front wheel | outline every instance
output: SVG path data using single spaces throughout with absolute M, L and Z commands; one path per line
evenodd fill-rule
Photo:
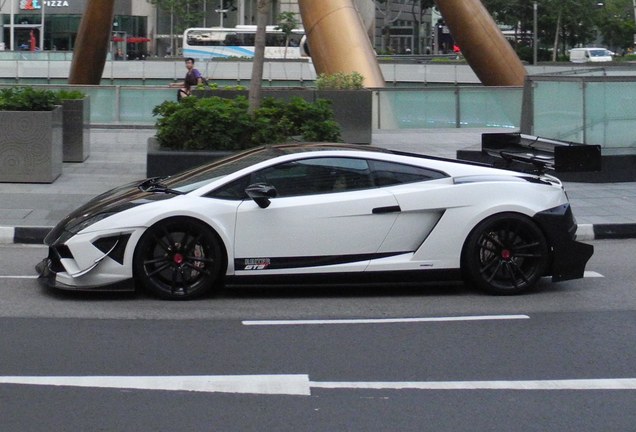
M 206 225 L 196 220 L 185 218 L 174 218 L 159 222 L 148 229 L 141 238 L 135 252 L 134 263 L 135 276 L 145 289 L 152 294 L 164 299 L 179 300 L 191 299 L 208 293 L 220 278 L 223 259 L 221 243 L 216 234 Z
M 465 273 L 470 282 L 483 290 L 493 294 L 506 295 L 518 294 L 530 290 L 545 273 L 550 261 L 549 249 L 544 235 L 535 223 L 527 217 L 519 214 L 508 213 L 493 216 L 479 223 L 468 237 L 463 253 L 463 262 Z

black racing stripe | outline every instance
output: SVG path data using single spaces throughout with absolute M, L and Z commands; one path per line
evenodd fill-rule
M 269 270 L 327 266 L 357 262 L 383 258 L 404 254 L 409 252 L 400 252 L 373 253 L 365 254 L 341 255 L 315 256 L 294 257 L 258 258 L 239 258 L 235 259 L 235 270 Z

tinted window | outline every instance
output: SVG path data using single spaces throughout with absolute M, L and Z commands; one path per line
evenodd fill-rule
M 367 161 L 363 159 L 347 158 L 333 158 L 315 158 L 281 164 L 258 171 L 250 175 L 234 181 L 212 192 L 208 196 L 224 199 L 246 199 L 244 191 L 251 183 L 264 183 L 272 185 L 276 188 L 279 197 L 283 197 L 332 193 L 363 189 L 372 187 L 370 172 Z
M 268 168 L 255 173 L 252 177 L 253 183 L 262 182 L 273 185 L 277 190 L 279 197 L 306 195 L 341 192 L 366 188 L 371 186 L 367 161 L 362 159 L 346 158 L 314 158 L 305 160 L 292 162 Z
M 374 184 L 379 187 L 426 181 L 447 177 L 444 173 L 420 167 L 391 162 L 371 160 L 369 163 L 371 168 Z

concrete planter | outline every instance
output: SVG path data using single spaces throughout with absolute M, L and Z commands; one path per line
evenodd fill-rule
M 372 135 L 372 92 L 366 89 L 356 90 L 318 90 L 307 88 L 263 88 L 261 97 L 272 97 L 288 101 L 293 97 L 299 97 L 307 101 L 313 102 L 318 99 L 325 99 L 331 101 L 335 119 L 340 124 L 342 139 L 345 143 L 364 144 L 370 144 Z M 194 90 L 193 95 L 199 97 L 209 97 L 216 96 L 224 98 L 232 98 L 240 95 L 247 97 L 249 93 L 245 90 L 213 90 Z
M 63 118 L 63 162 L 83 162 L 89 157 L 90 151 L 90 97 L 86 95 L 85 99 L 67 100 L 62 100 Z
M 29 183 L 52 183 L 62 172 L 63 149 L 62 130 L 63 115 L 61 106 L 51 111 L 0 111 L 0 156 L 0 182 Z
M 340 124 L 341 128 L 342 140 L 347 143 L 362 144 L 370 144 L 372 137 L 372 91 L 366 90 L 320 90 L 315 92 L 315 99 L 325 99 L 331 101 L 336 121 Z
M 156 137 L 149 137 L 147 147 L 147 168 L 146 173 L 147 177 L 158 177 L 172 175 L 191 168 L 231 155 L 232 151 L 179 150 L 161 149 Z

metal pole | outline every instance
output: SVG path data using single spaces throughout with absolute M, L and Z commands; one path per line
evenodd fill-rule
M 45 16 L 45 2 L 41 2 L 41 15 L 40 36 L 40 51 L 44 52 L 44 36 Z
M 14 16 L 15 0 L 11 0 L 10 7 L 10 51 L 14 51 L 15 47 L 14 38 Z
M 538 8 L 537 1 L 534 1 L 533 6 L 533 65 L 537 65 L 538 61 L 538 21 L 537 23 Z

